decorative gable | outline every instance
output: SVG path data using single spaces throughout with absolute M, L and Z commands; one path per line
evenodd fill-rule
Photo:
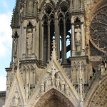
M 47 64 L 47 69 L 45 71 L 47 72 L 43 75 L 43 79 L 42 77 L 41 80 L 38 85 L 35 93 L 30 100 L 28 105 L 33 105 L 35 106 L 38 101 L 44 94 L 53 89 L 54 89 L 61 93 L 69 99 L 75 106 L 76 107 L 77 107 L 77 106 L 79 103 L 79 97 L 75 89 L 72 84 L 68 79 L 62 67 L 58 61 L 57 58 L 55 48 L 55 44 L 53 44 L 53 47 L 52 58 L 48 65 Z
M 19 84 L 15 76 L 11 89 L 10 90 L 9 96 L 8 94 L 6 101 L 6 102 L 4 107 L 16 107 L 21 106 L 22 107 L 24 104 L 24 98 L 23 100 L 22 94 L 20 90 Z

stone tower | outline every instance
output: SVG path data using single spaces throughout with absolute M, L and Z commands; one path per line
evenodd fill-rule
M 6 68 L 7 74 L 7 84 L 6 99 L 4 107 L 107 107 L 107 40 L 107 1 L 105 0 L 43 0 L 16 0 L 16 6 L 13 12 L 12 22 L 11 23 L 13 44 L 12 47 L 12 57 L 11 62 L 9 68 Z

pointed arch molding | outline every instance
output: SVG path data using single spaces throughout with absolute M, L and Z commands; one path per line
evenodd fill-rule
M 100 81 L 96 81 L 92 86 L 90 90 L 87 95 L 86 102 L 85 100 L 86 104 L 85 102 L 85 107 L 93 107 L 91 106 L 100 107 L 107 107 L 107 75 L 105 75 Z
M 68 2 L 69 4 L 69 0 L 41 0 L 41 2 L 39 4 L 38 8 L 41 9 L 45 3 L 49 3 L 53 5 L 54 7 L 56 4 L 60 4 L 60 2 Z
M 23 23 L 24 28 L 26 28 L 29 23 L 30 23 L 34 26 L 32 27 L 35 27 L 37 23 L 36 20 L 32 19 L 28 20 L 24 20 Z
M 61 103 L 66 105 L 66 107 L 74 107 L 74 106 L 71 101 L 67 98 L 60 92 L 57 90 L 53 88 L 47 92 L 42 96 L 41 97 L 38 101 L 34 107 L 42 107 L 52 99 L 52 97 L 57 100 L 59 101 L 57 102 L 61 102 Z
M 7 97 L 4 107 L 11 107 L 11 103 L 13 105 L 14 102 L 13 102 L 13 98 L 16 96 L 19 98 L 15 100 L 19 100 L 20 99 L 21 102 L 20 103 L 21 103 L 22 107 L 25 104 L 25 97 L 24 96 L 25 94 L 24 95 L 23 82 L 22 79 L 20 78 L 20 74 L 19 73 L 16 73 L 16 75 L 13 80 L 12 87 L 11 87 L 9 95 Z M 17 94 L 17 95 L 16 95 Z
M 41 2 L 39 4 L 38 8 L 41 9 L 45 3 L 48 3 L 54 5 L 56 4 L 52 1 L 54 0 L 41 0 Z
M 54 59 L 53 61 L 50 61 L 49 65 L 47 65 L 46 73 L 43 76 L 43 77 L 39 83 L 37 87 L 37 89 L 35 89 L 35 93 L 36 92 L 33 96 L 32 95 L 28 103 L 29 106 L 32 105 L 32 107 L 35 107 L 40 99 L 42 99 L 42 97 L 47 93 L 52 91 L 50 90 L 57 90 L 54 92 L 58 92 L 64 96 L 65 96 L 65 98 L 69 99 L 69 100 L 72 104 L 73 106 L 71 107 L 78 107 L 80 101 L 79 100 L 79 96 L 76 91 L 71 82 L 68 80 L 66 75 L 63 69 L 57 60 Z

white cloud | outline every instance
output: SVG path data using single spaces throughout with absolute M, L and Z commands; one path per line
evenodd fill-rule
M 0 76 L 0 91 L 2 91 L 6 90 L 6 77 Z
M 11 47 L 11 35 L 12 35 L 10 26 L 11 14 L 0 14 L 0 57 L 4 57 L 8 51 Z
M 5 63 L 5 60 L 2 60 L 7 57 L 7 56 L 11 51 L 11 33 L 12 35 L 10 25 L 11 16 L 10 12 L 8 15 L 8 13 L 6 14 L 0 14 L 0 66 L 3 66 L 3 63 Z M 6 90 L 6 78 L 3 73 L 1 76 L 0 74 L 0 91 L 2 91 Z M 2 74 L 3 70 L 2 72 L 2 67 L 0 67 L 0 71 Z

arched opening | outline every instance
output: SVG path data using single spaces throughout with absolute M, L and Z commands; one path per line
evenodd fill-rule
M 45 13 L 43 17 L 43 47 L 44 45 L 43 50 L 44 50 L 43 53 L 44 57 L 43 55 L 44 64 L 45 63 L 49 62 L 52 50 L 52 42 L 54 38 L 55 40 L 55 35 L 54 20 L 54 13 L 52 8 L 50 4 L 47 4 L 45 7 Z
M 73 105 L 68 98 L 67 98 L 62 94 L 58 91 L 54 89 L 52 89 L 46 93 L 44 93 L 46 94 L 42 96 L 36 104 L 36 106 L 34 107 L 75 107 Z
M 86 102 L 86 107 L 107 107 L 107 75 L 106 75 L 100 80 L 100 84 L 98 81 L 97 83 L 95 82 L 93 86 L 94 86 L 92 89 L 92 91 L 91 89 L 87 95 L 90 95 L 86 97 L 88 97 L 86 101 L 87 103 Z M 88 103 L 87 101 L 88 99 Z
M 70 15 L 67 11 L 65 18 L 66 18 L 66 48 L 68 49 L 66 49 L 67 63 L 70 63 L 71 51 L 71 24 L 70 19 Z
M 54 14 L 51 14 L 50 17 L 50 48 L 49 52 L 50 50 L 49 57 L 50 57 L 52 53 L 52 49 L 53 51 L 52 46 L 53 40 L 55 40 L 55 31 L 54 18 Z
M 43 47 L 44 45 L 43 49 L 43 53 L 44 51 L 43 56 L 44 58 L 43 59 L 45 63 L 49 62 L 52 50 L 52 45 L 54 38 L 56 42 L 56 47 L 58 58 L 62 63 L 63 64 L 70 64 L 71 50 L 71 22 L 69 9 L 69 5 L 68 3 L 64 1 L 65 2 L 61 2 L 58 7 L 59 8 L 58 11 L 55 11 L 54 7 L 49 3 L 46 4 L 44 8 L 43 25 Z
M 12 46 L 13 50 L 12 55 L 13 56 L 12 61 L 13 63 L 17 57 L 17 53 L 18 45 L 18 40 L 19 36 L 17 32 L 17 30 L 13 36 L 12 35 L 13 39 L 13 48 Z
M 44 34 L 43 41 L 43 52 L 45 56 L 43 56 L 43 59 L 45 63 L 48 59 L 48 19 L 47 15 L 44 15 L 43 20 L 44 21 L 43 24 L 44 31 L 43 34 Z
M 70 64 L 71 50 L 71 27 L 70 14 L 68 10 L 69 9 L 69 5 L 65 2 L 62 2 L 60 5 L 60 10 L 58 14 L 59 26 L 59 34 L 60 38 L 59 36 L 60 40 L 59 39 L 60 43 L 60 58 L 59 58 L 62 62 L 62 64 Z

